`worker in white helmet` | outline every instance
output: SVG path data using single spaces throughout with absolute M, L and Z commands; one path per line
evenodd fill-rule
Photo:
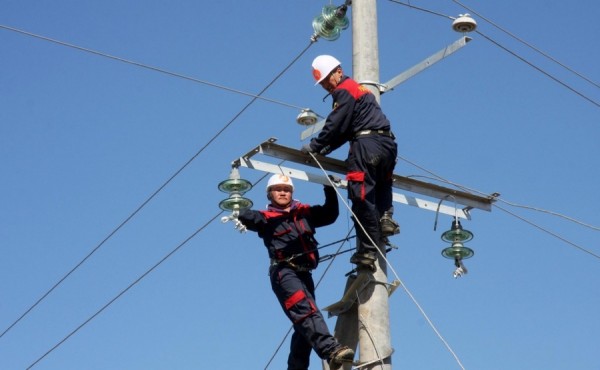
M 351 262 L 373 268 L 377 257 L 377 251 L 385 247 L 388 237 L 400 232 L 399 224 L 393 219 L 392 192 L 392 178 L 397 156 L 397 145 L 388 120 L 372 92 L 344 74 L 340 61 L 329 55 L 320 55 L 312 62 L 312 73 L 316 83 L 320 85 L 333 96 L 333 110 L 327 117 L 324 127 L 316 137 L 302 147 L 301 151 L 326 155 L 348 142 L 350 147 L 347 162 L 348 195 L 352 202 L 352 210 L 356 216 L 355 223 L 357 235 L 357 251 L 351 258 Z
M 315 289 L 311 271 L 317 267 L 319 261 L 318 244 L 314 236 L 316 228 L 332 224 L 337 219 L 339 212 L 337 194 L 331 186 L 324 186 L 325 201 L 323 205 L 310 206 L 293 199 L 294 186 L 292 180 L 285 175 L 275 174 L 269 179 L 266 189 L 270 203 L 265 211 L 247 210 L 240 212 L 238 219 L 247 229 L 258 233 L 267 248 L 271 263 L 269 273 L 272 288 L 285 313 L 293 324 L 294 332 L 291 339 L 290 352 L 288 359 L 288 370 L 308 370 L 311 351 L 314 349 L 319 357 L 328 361 L 331 370 L 337 369 L 345 362 L 353 362 L 354 350 L 340 344 L 330 333 L 322 314 L 315 301 Z

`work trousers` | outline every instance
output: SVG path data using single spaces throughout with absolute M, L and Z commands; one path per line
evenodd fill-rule
M 272 288 L 285 313 L 293 324 L 294 332 L 291 339 L 290 352 L 288 359 L 288 370 L 308 370 L 311 351 L 313 349 L 321 359 L 327 359 L 331 353 L 340 347 L 339 343 L 330 333 L 324 319 L 315 302 L 314 283 L 310 271 L 299 272 L 286 265 L 278 265 L 271 267 L 270 276 Z
M 357 247 L 359 251 L 366 249 L 376 250 L 363 230 L 363 228 L 378 246 L 383 245 L 380 224 L 380 219 L 384 212 L 393 212 L 392 197 L 392 177 L 396 162 L 397 154 L 397 144 L 393 138 L 381 135 L 371 135 L 357 138 L 350 142 L 349 154 L 346 162 L 347 166 L 348 196 L 352 203 L 352 210 L 357 219 L 354 220 L 358 243 Z

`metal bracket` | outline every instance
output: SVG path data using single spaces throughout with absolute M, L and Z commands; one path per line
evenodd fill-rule
M 345 312 L 349 310 L 355 302 L 362 291 L 369 284 L 373 281 L 370 274 L 361 273 L 355 276 L 354 280 L 345 292 L 341 300 L 321 309 L 328 312 L 328 317 L 336 316 Z
M 470 37 L 464 36 L 461 38 L 412 67 L 393 78 L 387 82 L 382 84 L 375 81 L 360 81 L 363 84 L 373 85 L 377 87 L 381 94 L 391 91 L 398 85 L 404 82 L 419 73 L 465 46 L 468 42 L 472 40 Z M 303 140 L 319 132 L 323 127 L 326 120 L 322 120 L 302 131 L 300 138 Z
M 241 166 L 265 172 L 284 174 L 292 178 L 325 185 L 329 184 L 329 180 L 311 156 L 295 149 L 276 144 L 277 139 L 270 138 L 241 157 L 233 162 L 233 166 Z M 450 197 L 458 204 L 463 205 L 464 209 L 458 209 L 443 204 L 439 206 L 439 213 L 455 216 L 465 219 L 471 219 L 469 209 L 475 208 L 491 212 L 491 205 L 497 199 L 493 196 L 480 196 L 458 190 L 424 182 L 411 178 L 393 174 L 393 188 L 427 196 L 438 199 L 444 199 Z M 437 202 L 420 199 L 393 191 L 393 201 L 436 212 L 438 208 Z M 338 174 L 344 177 L 347 171 L 345 162 L 334 158 L 316 155 L 318 162 L 326 171 Z M 280 164 L 275 164 L 257 160 L 258 154 L 302 165 L 307 169 L 285 167 Z M 342 179 L 340 187 L 347 187 L 347 182 Z M 319 173 L 312 173 L 308 170 L 318 168 Z
M 468 42 L 472 40 L 470 37 L 464 36 L 419 63 L 398 75 L 382 85 L 386 88 L 382 93 L 393 90 L 393 88 L 409 79 L 419 73 L 465 46 Z
M 394 349 L 390 349 L 389 353 L 384 354 L 381 358 L 376 359 L 360 363 L 354 363 L 353 365 L 353 369 L 356 370 L 373 364 L 380 363 L 386 360 L 387 358 L 391 357 L 394 352 Z

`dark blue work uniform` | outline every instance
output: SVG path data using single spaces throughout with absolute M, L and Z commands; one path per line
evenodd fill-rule
M 397 145 L 388 121 L 374 95 L 366 88 L 347 76 L 343 76 L 341 81 L 332 93 L 333 101 L 333 110 L 327 117 L 324 127 L 317 137 L 311 140 L 310 147 L 316 153 L 327 154 L 350 141 L 347 162 L 348 197 L 352 202 L 352 210 L 374 242 L 382 247 L 382 237 L 379 221 L 384 212 L 389 211 L 393 213 L 392 198 L 392 177 L 396 162 L 397 152 Z M 355 226 L 359 242 L 358 250 L 376 251 L 361 228 L 355 221 Z
M 339 213 L 337 196 L 333 187 L 324 187 L 325 201 L 323 205 L 310 206 L 294 200 L 288 213 L 271 205 L 265 211 L 247 210 L 241 212 L 238 218 L 249 230 L 258 232 L 267 248 L 271 263 L 269 274 L 272 288 L 284 311 L 293 324 L 294 330 L 291 340 L 290 353 L 288 359 L 288 370 L 308 370 L 310 355 L 312 348 L 320 358 L 326 359 L 341 346 L 330 333 L 324 319 L 315 302 L 315 289 L 311 271 L 317 267 L 319 258 L 315 236 L 316 228 L 332 224 L 337 218 Z

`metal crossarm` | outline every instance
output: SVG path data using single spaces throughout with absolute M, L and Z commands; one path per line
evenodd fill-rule
M 271 137 L 232 163 L 237 167 L 241 166 L 265 172 L 276 173 L 282 173 L 293 178 L 325 185 L 330 183 L 327 176 L 320 171 L 319 163 L 325 171 L 345 176 L 347 169 L 345 162 L 334 158 L 317 155 L 318 165 L 310 155 L 303 153 L 297 149 L 287 147 L 277 144 L 276 139 Z M 480 196 L 462 191 L 441 186 L 394 174 L 392 187 L 438 199 L 438 201 L 429 201 L 413 197 L 393 191 L 393 200 L 396 202 L 467 219 L 470 219 L 469 210 L 475 208 L 491 212 L 491 207 L 496 195 Z M 287 167 L 269 162 L 257 160 L 257 156 L 263 156 L 267 158 L 276 158 L 282 161 L 296 163 L 308 169 Z M 448 202 L 462 205 L 464 208 L 460 209 L 442 204 L 439 200 L 448 200 Z M 345 188 L 347 184 L 346 180 L 342 180 L 339 186 Z M 319 171 L 315 173 L 309 172 L 316 167 Z

